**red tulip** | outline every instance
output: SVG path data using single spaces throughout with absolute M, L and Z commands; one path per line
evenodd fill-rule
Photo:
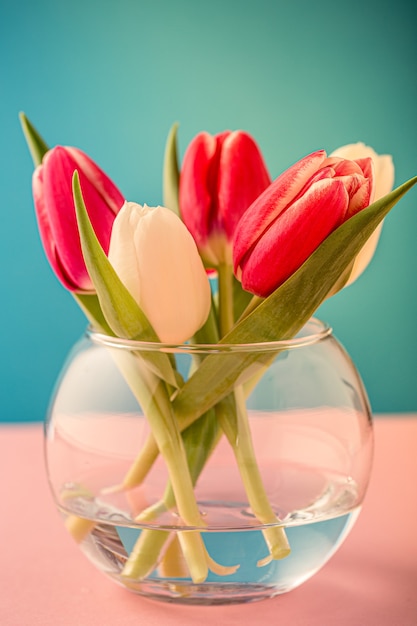
M 231 243 L 235 229 L 240 218 L 250 205 L 271 182 L 263 158 L 257 145 L 250 135 L 241 131 L 226 131 L 215 136 L 203 132 L 197 135 L 189 145 L 184 157 L 180 180 L 180 207 L 182 218 L 193 237 L 203 258 L 216 266 L 220 263 L 232 264 L 232 248 Z
M 33 175 L 33 194 L 39 229 L 46 255 L 56 275 L 66 288 L 75 292 L 86 292 L 95 291 L 87 271 L 82 254 L 72 192 L 72 178 L 74 171 L 78 170 L 82 192 L 92 225 L 105 252 L 108 251 L 112 226 L 116 215 L 124 203 L 123 196 L 106 174 L 83 152 L 75 148 L 57 146 L 47 152 L 41 165 L 36 168 Z
M 350 217 L 370 204 L 373 196 L 373 170 L 372 159 L 347 160 L 335 157 L 326 158 L 325 151 L 317 151 L 299 161 L 277 178 L 252 204 L 242 217 L 236 229 L 234 240 L 234 270 L 244 289 L 262 297 L 268 296 L 299 268 L 330 233 Z

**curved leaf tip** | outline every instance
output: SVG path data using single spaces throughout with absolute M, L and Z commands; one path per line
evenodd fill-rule
M 163 174 L 163 203 L 166 208 L 168 208 L 178 215 L 180 215 L 179 198 L 179 180 L 180 176 L 179 167 L 177 143 L 177 136 L 179 125 L 177 121 L 172 125 L 167 138 L 164 157 Z
M 19 117 L 23 132 L 35 167 L 41 164 L 43 157 L 49 149 L 49 147 L 35 128 L 23 112 L 19 112 Z

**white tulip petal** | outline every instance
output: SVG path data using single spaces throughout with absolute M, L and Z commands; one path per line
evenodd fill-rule
M 138 278 L 138 268 L 136 252 L 133 240 L 131 234 L 135 222 L 134 218 L 136 205 L 132 203 L 125 203 L 114 221 L 111 236 L 108 258 L 113 267 L 125 286 L 138 303 L 140 299 L 140 284 Z
M 362 141 L 354 144 L 349 144 L 341 147 L 336 150 L 330 155 L 352 160 L 368 157 L 372 158 L 374 165 L 374 202 L 387 194 L 393 189 L 394 183 L 394 165 L 391 155 L 378 155 L 372 147 L 365 145 Z M 350 276 L 345 286 L 347 286 L 354 282 L 363 272 L 370 262 L 375 252 L 379 239 L 382 227 L 382 222 L 364 245 L 355 259 Z
M 389 193 L 394 188 L 394 167 L 392 157 L 389 155 L 382 155 L 378 157 L 375 175 L 376 177 L 376 188 L 375 201 Z
M 211 304 L 211 298 L 209 282 L 195 243 L 191 235 L 180 219 L 171 211 L 163 207 L 152 208 L 131 203 L 126 203 L 119 215 L 122 214 L 114 228 L 110 246 L 109 259 L 124 284 L 143 310 L 162 342 L 167 343 L 182 343 L 191 337 L 203 324 L 207 318 Z
M 364 271 L 370 262 L 376 250 L 382 228 L 383 224 L 381 223 L 376 229 L 369 239 L 368 239 L 355 259 L 350 276 L 345 286 L 347 286 L 354 282 Z

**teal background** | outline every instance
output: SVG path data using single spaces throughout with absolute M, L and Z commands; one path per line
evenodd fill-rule
M 19 127 L 18 112 L 23 109 L 51 146 L 59 143 L 81 147 L 107 171 L 128 199 L 150 204 L 161 203 L 161 166 L 166 135 L 173 121 L 180 122 L 180 154 L 195 134 L 203 129 L 215 133 L 227 128 L 248 130 L 258 141 L 273 177 L 300 157 L 320 147 L 330 151 L 343 144 L 363 140 L 381 153 L 392 153 L 396 167 L 396 185 L 417 174 L 416 73 L 417 46 L 414 3 L 354 0 L 348 3 L 304 0 L 251 2 L 219 0 L 203 3 L 190 0 L 131 1 L 47 0 L 2 1 L 0 7 L 0 178 L 2 221 L 0 256 L 1 278 L 1 421 L 42 420 L 54 382 L 68 349 L 86 327 L 83 315 L 55 278 L 44 257 L 36 227 L 31 194 L 32 163 Z M 365 382 L 375 413 L 417 411 L 416 269 L 417 189 L 413 189 L 387 217 L 375 259 L 359 281 L 326 303 L 319 312 L 351 354 Z

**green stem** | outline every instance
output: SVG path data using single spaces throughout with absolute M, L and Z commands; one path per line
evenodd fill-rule
M 145 442 L 123 479 L 121 483 L 101 490 L 102 494 L 111 494 L 118 493 L 129 490 L 141 484 L 146 477 L 153 465 L 159 455 L 159 449 L 152 432 L 149 433 Z
M 244 393 L 242 387 L 237 387 L 234 392 L 215 406 L 220 426 L 224 432 L 233 450 L 248 499 L 249 504 L 254 514 L 263 525 L 268 525 L 263 530 L 264 537 L 269 549 L 270 554 L 272 559 L 280 559 L 285 557 L 290 553 L 290 549 L 284 528 L 280 525 L 280 521 L 275 514 L 268 499 L 257 462 L 248 421 L 246 410 Z M 266 559 L 258 564 L 265 564 L 269 561 Z
M 177 533 L 173 533 L 173 536 L 163 553 L 162 558 L 159 565 L 160 575 L 165 578 L 187 578 L 189 575 Z M 181 586 L 172 583 L 173 589 L 175 589 L 176 593 L 181 594 Z
M 252 440 L 246 408 L 244 387 L 240 385 L 234 388 L 234 393 L 219 401 L 215 406 L 216 415 L 221 429 L 225 434 L 233 450 L 248 499 L 250 505 L 258 520 L 267 527 L 262 530 L 272 559 L 282 559 L 290 553 L 290 547 L 285 532 L 273 510 L 267 496 L 257 462 Z M 222 273 L 219 267 L 219 298 L 220 320 L 223 316 L 223 329 L 226 333 L 231 329 L 226 327 L 224 320 L 230 320 L 230 312 L 229 307 L 234 305 L 230 301 L 230 297 L 233 287 L 233 277 L 229 274 L 230 266 L 222 266 Z M 213 328 L 209 326 L 205 328 L 206 336 L 201 338 L 208 343 L 217 342 L 218 336 L 209 334 Z M 250 381 L 254 379 L 256 383 L 265 370 L 265 365 L 259 362 L 259 369 L 258 373 L 252 371 Z M 259 298 L 254 297 L 251 304 L 255 308 L 259 303 Z M 249 381 L 247 385 L 249 393 L 252 387 Z M 187 417 L 182 423 L 187 423 L 191 420 Z M 259 564 L 267 564 L 267 560 Z M 181 424 L 180 413 L 178 418 Z M 275 358 L 275 353 L 271 358 Z
M 162 550 L 169 537 L 170 532 L 161 530 L 151 529 L 143 529 L 123 569 L 121 574 L 123 578 L 128 578 L 138 580 L 142 579 L 154 570 Z
M 187 457 L 187 462 L 194 487 L 211 454 L 216 447 L 223 433 L 219 427 L 218 420 L 213 409 L 200 418 L 200 420 L 190 426 L 182 432 L 182 436 Z M 162 499 L 144 510 L 135 518 L 135 522 L 147 522 L 155 519 L 162 513 L 175 507 L 175 497 L 171 483 L 168 482 Z M 200 444 L 204 441 L 204 445 Z
M 188 467 L 186 453 L 181 435 L 172 408 L 165 384 L 143 363 L 133 354 L 112 350 L 115 359 L 126 381 L 140 403 L 148 420 L 157 444 L 167 466 L 179 514 L 186 525 L 195 528 L 204 528 L 204 523 L 200 515 L 193 490 L 193 483 Z M 199 531 L 185 532 L 181 538 L 181 542 L 193 582 L 202 582 L 206 579 L 208 571 L 204 545 Z M 131 557 L 126 567 L 130 567 L 130 562 L 138 559 Z
M 121 484 L 109 488 L 106 493 L 122 491 L 135 487 L 142 483 L 159 454 L 159 450 L 152 433 L 150 433 L 143 447 L 125 476 Z M 218 333 L 217 320 L 214 311 L 214 304 L 212 304 L 208 318 L 205 324 L 200 330 L 196 332 L 193 343 L 217 342 L 218 338 Z M 198 419 L 196 418 L 189 420 L 182 420 L 181 416 L 177 416 L 180 432 L 184 431 Z M 196 432 L 194 433 L 195 441 L 200 441 L 205 440 Z M 203 416 L 199 415 L 198 420 Z
M 286 557 L 290 552 L 290 547 L 284 529 L 272 508 L 265 490 L 259 468 L 257 463 L 247 416 L 245 399 L 242 387 L 237 387 L 234 392 L 236 405 L 237 421 L 237 435 L 232 444 L 250 506 L 254 514 L 261 523 L 268 526 L 262 530 L 271 555 L 273 559 L 280 559 Z
M 193 486 L 209 455 L 204 455 L 204 461 L 194 462 L 183 458 L 190 454 L 189 445 L 181 440 L 179 432 L 188 426 L 188 419 L 177 427 L 164 383 L 143 364 L 138 376 L 137 370 L 139 359 L 132 359 L 132 355 L 128 355 L 135 367 L 121 368 L 127 381 L 140 401 L 149 420 L 153 431 L 123 482 L 123 488 L 128 488 L 141 482 L 161 450 L 167 464 L 171 480 L 161 501 L 143 513 L 146 519 L 177 504 L 181 516 L 190 526 L 198 526 L 202 523 L 194 497 Z M 290 552 L 284 529 L 280 526 L 267 498 L 256 461 L 244 404 L 243 390 L 239 387 L 235 392 L 235 409 L 224 411 L 224 403 L 219 403 L 216 411 L 219 421 L 233 449 L 252 510 L 261 522 L 270 526 L 263 530 L 272 558 L 281 558 Z M 160 544 L 161 535 L 153 546 L 153 533 L 139 540 L 128 560 L 123 575 L 131 577 L 133 571 L 143 573 L 152 559 L 151 554 L 155 564 L 164 543 Z M 233 277 L 230 266 L 224 265 L 219 270 L 219 287 L 220 333 L 227 333 L 233 324 Z M 200 564 L 204 562 L 201 536 L 197 533 L 181 533 L 180 541 L 194 580 L 204 580 L 207 572 Z M 101 326 L 95 307 L 94 296 L 88 304 L 90 320 Z M 216 326 L 210 325 L 203 334 L 211 335 L 205 339 L 217 341 Z M 190 484 L 183 484 L 182 473 L 189 475 L 190 466 L 193 474 Z M 148 388 L 139 389 L 144 371 L 148 379 Z M 74 536 L 78 535 L 78 524 L 73 521 L 70 527 Z M 171 420 L 175 427 L 167 430 L 166 415 L 171 415 Z M 192 494 L 192 501 L 195 505 L 190 504 L 189 498 L 183 495 L 188 492 Z M 144 555 L 144 565 L 138 564 Z M 178 446 L 183 450 L 179 455 Z M 167 439 L 166 432 L 171 432 Z
M 222 337 L 229 332 L 233 326 L 234 322 L 233 307 L 234 309 L 233 296 L 233 269 L 231 265 L 225 263 L 221 263 L 218 268 L 219 307 L 219 318 L 220 336 Z
M 215 448 L 222 433 L 219 428 L 217 419 L 214 411 L 209 411 L 199 422 L 192 425 L 184 431 L 182 435 L 186 452 L 188 465 L 193 484 L 195 484 L 211 453 Z M 148 532 L 144 538 L 139 538 L 123 572 L 122 576 L 131 576 L 131 572 L 143 576 L 149 571 L 150 563 L 150 553 L 154 559 L 153 570 L 157 566 L 157 562 L 161 557 L 160 552 L 164 544 L 162 543 L 159 550 L 153 546 L 152 532 Z M 162 513 L 173 508 L 176 503 L 175 494 L 171 483 L 169 480 L 162 499 L 146 509 L 135 518 L 135 523 L 146 523 L 157 518 Z M 218 572 L 226 571 L 230 573 L 230 568 L 222 568 L 208 557 L 209 568 Z M 184 533 L 178 532 L 178 546 L 183 546 L 187 538 Z M 147 564 L 146 569 L 141 565 L 142 553 Z M 162 558 L 170 560 L 169 554 Z M 159 541 L 159 536 L 155 535 L 157 542 Z

